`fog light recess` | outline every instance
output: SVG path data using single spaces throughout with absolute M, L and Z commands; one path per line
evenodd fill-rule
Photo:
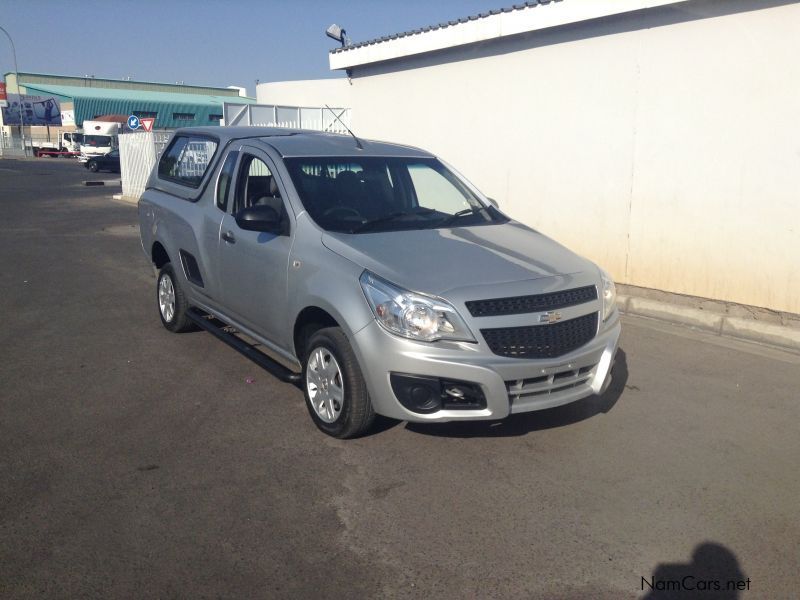
M 399 373 L 391 373 L 390 377 L 392 388 L 396 397 L 404 407 L 413 412 L 423 414 L 430 414 L 444 409 L 449 410 L 477 410 L 486 408 L 486 400 L 482 390 L 476 383 Z

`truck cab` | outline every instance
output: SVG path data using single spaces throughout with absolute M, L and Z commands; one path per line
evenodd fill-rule
M 80 151 L 85 157 L 100 156 L 107 154 L 118 147 L 118 137 L 121 124 L 116 122 L 94 121 L 84 121 L 83 126 L 83 140 L 80 146 Z
M 61 134 L 60 145 L 61 152 L 75 153 L 79 153 L 84 139 L 83 133 L 79 132 L 64 132 Z

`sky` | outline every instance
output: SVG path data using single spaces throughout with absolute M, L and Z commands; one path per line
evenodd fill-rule
M 249 95 L 255 97 L 255 82 L 342 77 L 341 71 L 329 71 L 328 52 L 339 44 L 325 36 L 325 29 L 334 22 L 343 27 L 354 43 L 515 4 L 521 0 L 230 0 L 101 0 L 0 0 L 0 24 L 11 36 L 15 45 L 19 70 L 25 72 L 111 78 L 218 86 L 236 85 L 246 87 Z M 13 60 L 9 41 L 0 31 L 0 73 L 13 72 Z

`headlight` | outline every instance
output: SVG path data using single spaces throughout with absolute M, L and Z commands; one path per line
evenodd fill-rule
M 602 290 L 601 289 L 603 305 L 603 321 L 606 321 L 613 311 L 616 305 L 616 287 L 611 277 L 606 272 L 601 270 Z
M 391 333 L 412 339 L 429 342 L 441 339 L 463 341 L 475 341 L 470 331 L 453 306 L 441 299 L 410 292 L 396 286 L 376 276 L 368 271 L 364 271 L 360 278 L 360 282 L 367 300 L 379 324 Z

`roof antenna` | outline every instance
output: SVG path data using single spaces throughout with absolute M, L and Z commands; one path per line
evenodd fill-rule
M 356 143 L 357 148 L 361 150 L 364 149 L 362 144 L 358 137 L 356 136 L 330 107 L 330 106 L 326 104 L 325 107 L 332 113 L 334 117 L 348 132 L 352 136 Z

